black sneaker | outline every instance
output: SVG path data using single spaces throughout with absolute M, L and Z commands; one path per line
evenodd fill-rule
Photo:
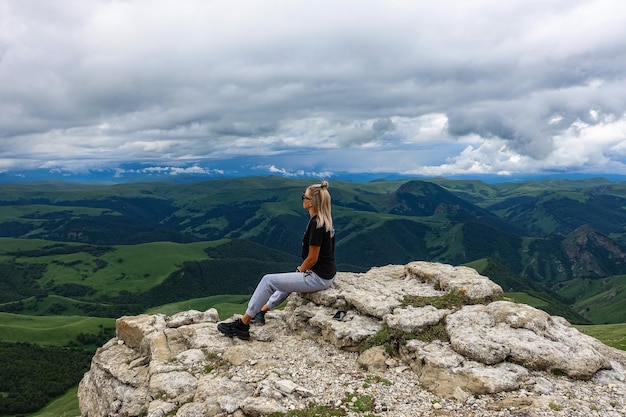
M 235 336 L 243 340 L 250 340 L 249 325 L 244 324 L 240 319 L 234 320 L 236 321 L 225 323 L 226 322 L 218 323 L 217 327 L 218 331 L 229 337 L 233 337 Z
M 266 312 L 265 311 L 261 311 L 255 315 L 253 319 L 254 323 L 261 325 L 265 325 L 266 321 L 265 320 L 265 316 Z

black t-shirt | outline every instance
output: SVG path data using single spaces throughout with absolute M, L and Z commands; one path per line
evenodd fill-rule
M 316 264 L 310 269 L 323 279 L 331 279 L 337 274 L 337 268 L 335 264 L 334 254 L 335 244 L 335 235 L 334 230 L 326 231 L 325 228 L 317 228 L 317 216 L 313 216 L 308 223 L 307 228 L 304 234 L 302 244 L 302 258 L 305 260 L 309 252 L 309 246 L 320 246 L 320 252 Z

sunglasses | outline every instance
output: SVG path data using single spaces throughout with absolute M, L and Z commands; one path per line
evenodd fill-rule
M 313 199 L 309 197 L 304 194 L 302 194 L 301 199 L 303 200 L 307 199 L 305 200 L 311 200 Z

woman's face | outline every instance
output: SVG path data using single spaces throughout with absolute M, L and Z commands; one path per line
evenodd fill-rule
M 308 209 L 312 208 L 313 206 L 313 201 L 311 197 L 309 189 L 308 188 L 302 196 L 302 200 L 303 208 Z

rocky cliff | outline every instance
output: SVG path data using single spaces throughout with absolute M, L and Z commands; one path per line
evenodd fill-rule
M 502 299 L 502 288 L 469 268 L 415 261 L 407 265 L 375 268 L 363 274 L 341 273 L 329 290 L 310 294 L 292 294 L 284 310 L 269 312 L 266 326 L 252 326 L 250 342 L 227 338 L 216 332 L 217 311 L 185 311 L 175 315 L 142 315 L 117 319 L 117 336 L 95 352 L 91 367 L 80 384 L 78 393 L 82 417 L 123 416 L 168 416 L 189 417 L 212 416 L 506 416 L 510 417 L 565 416 L 626 416 L 626 354 L 581 333 L 562 318 L 552 316 L 531 307 Z M 338 310 L 347 312 L 341 320 L 332 319 Z
M 587 277 L 591 276 L 604 277 L 621 274 L 622 268 L 626 259 L 626 254 L 615 241 L 604 235 L 598 232 L 588 225 L 585 225 L 578 228 L 568 235 L 563 241 L 563 248 L 571 264 L 571 273 L 573 277 Z

